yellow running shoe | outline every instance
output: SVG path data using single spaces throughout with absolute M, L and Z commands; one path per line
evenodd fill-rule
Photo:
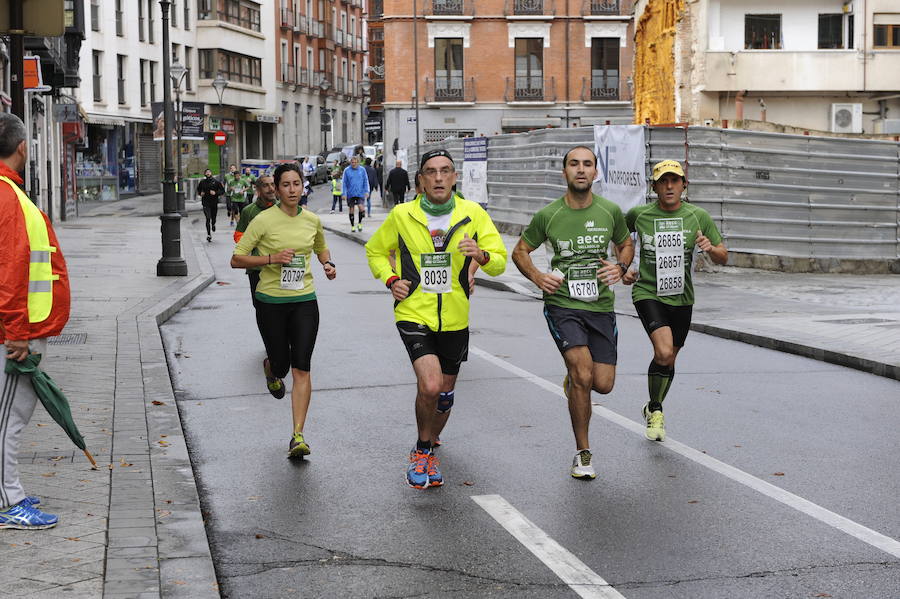
M 650 412 L 646 403 L 642 410 L 643 416 L 647 423 L 645 435 L 648 440 L 661 442 L 665 440 L 664 416 L 662 411 L 656 411 Z
M 292 438 L 289 444 L 289 449 L 288 458 L 294 458 L 298 457 L 302 459 L 305 456 L 310 454 L 310 450 L 309 445 L 305 442 L 304 437 L 302 432 L 298 432 L 293 434 Z

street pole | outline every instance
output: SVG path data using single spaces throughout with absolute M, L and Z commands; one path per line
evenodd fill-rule
M 185 205 L 185 194 L 182 167 L 182 141 L 183 113 L 181 97 L 180 80 L 176 89 L 176 97 L 178 117 L 177 128 L 177 185 L 176 190 L 177 210 L 182 216 L 186 216 Z
M 414 63 L 415 97 L 414 99 L 416 139 L 416 154 L 417 160 L 420 152 L 420 134 L 419 111 L 419 81 L 418 58 L 418 44 L 417 25 L 418 21 L 417 8 L 417 1 L 413 0 L 413 33 Z
M 174 117 L 172 108 L 170 68 L 169 12 L 171 0 L 159 0 L 162 16 L 163 87 L 164 115 L 164 153 L 163 190 L 163 213 L 160 217 L 161 222 L 162 256 L 157 265 L 157 276 L 187 276 L 187 266 L 181 255 L 180 223 L 181 215 L 178 211 L 172 163 L 172 129 Z

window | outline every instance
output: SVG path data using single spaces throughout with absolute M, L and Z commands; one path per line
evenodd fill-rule
M 190 0 L 184 0 L 183 11 L 183 27 L 185 31 L 190 31 Z
M 178 22 L 177 15 L 178 11 L 177 10 L 177 0 L 171 0 L 170 13 L 170 23 L 172 27 L 178 27 L 177 20 Z
M 590 100 L 617 100 L 619 96 L 619 52 L 620 40 L 616 38 L 592 38 L 591 55 L 591 73 Z
M 122 37 L 124 36 L 123 9 L 122 11 L 122 0 L 116 0 L 115 7 L 115 16 L 116 32 L 117 36 Z
M 260 17 L 260 4 L 249 0 L 203 0 L 198 0 L 198 18 L 202 20 L 221 20 L 234 25 L 259 32 L 261 28 Z
M 516 89 L 543 89 L 543 72 L 542 68 L 543 52 L 543 38 L 515 38 L 515 65 Z
M 463 38 L 435 38 L 434 42 L 435 54 L 434 60 L 435 68 L 435 99 L 462 99 L 463 93 Z
M 91 0 L 90 16 L 91 26 L 92 31 L 100 32 L 100 8 L 99 4 L 100 0 Z
M 93 102 L 102 102 L 102 52 L 96 51 L 92 51 L 92 58 L 93 84 Z
M 192 81 L 193 61 L 193 50 L 190 46 L 185 46 L 184 53 L 184 59 L 185 57 L 184 65 L 187 70 L 185 74 L 185 87 L 186 91 L 192 91 L 193 89 Z
M 144 4 L 140 0 L 137 4 L 138 8 L 138 25 L 139 41 L 143 42 L 146 38 L 145 33 L 145 27 Z
M 835 14 L 822 14 L 818 15 L 818 49 L 840 49 L 844 47 L 843 40 L 843 15 L 839 13 Z
M 147 12 L 148 34 L 148 40 L 151 44 L 155 43 L 155 22 L 153 17 L 154 13 L 153 10 L 154 0 L 147 0 Z
M 759 14 L 755 15 L 747 14 L 745 17 L 745 49 L 764 49 L 769 50 L 782 48 L 781 14 Z
M 882 13 L 875 13 L 873 16 L 874 27 L 873 28 L 873 46 L 876 48 L 896 48 L 900 49 L 900 14 Z
M 150 99 L 151 102 L 155 102 L 157 97 L 156 90 L 156 79 L 157 61 L 149 61 L 149 77 Z
M 147 60 L 142 59 L 139 61 L 140 71 L 140 104 L 142 107 L 146 107 L 148 103 L 147 100 L 147 91 L 146 87 L 147 85 L 146 78 L 147 64 Z
M 261 86 L 261 59 L 219 49 L 200 49 L 199 53 L 200 63 L 200 78 L 211 79 L 215 77 L 217 72 L 227 79 L 232 82 Z
M 118 104 L 122 105 L 126 104 L 125 81 L 125 77 L 127 58 L 125 55 L 117 55 L 117 94 Z

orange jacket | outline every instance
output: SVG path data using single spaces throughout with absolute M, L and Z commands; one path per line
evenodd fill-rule
M 24 216 L 17 196 L 7 183 L 0 182 L 0 325 L 0 342 L 11 340 L 29 340 L 59 335 L 68 321 L 70 310 L 70 288 L 65 261 L 58 240 L 46 214 L 42 214 L 47 225 L 49 241 L 58 250 L 50 255 L 52 272 L 60 277 L 53 282 L 53 303 L 50 315 L 43 322 L 29 323 L 27 304 L 29 278 L 30 250 Z M 0 175 L 8 177 L 17 183 L 22 184 L 22 178 L 4 163 L 0 162 Z

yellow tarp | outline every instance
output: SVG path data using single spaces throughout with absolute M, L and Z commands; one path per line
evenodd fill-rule
M 634 77 L 635 91 L 634 103 L 635 107 L 635 123 L 642 124 L 649 118 L 651 124 L 664 124 L 676 122 L 675 110 L 674 45 L 676 33 L 676 25 L 681 18 L 685 0 L 650 0 L 638 22 L 635 37 L 635 73 Z

